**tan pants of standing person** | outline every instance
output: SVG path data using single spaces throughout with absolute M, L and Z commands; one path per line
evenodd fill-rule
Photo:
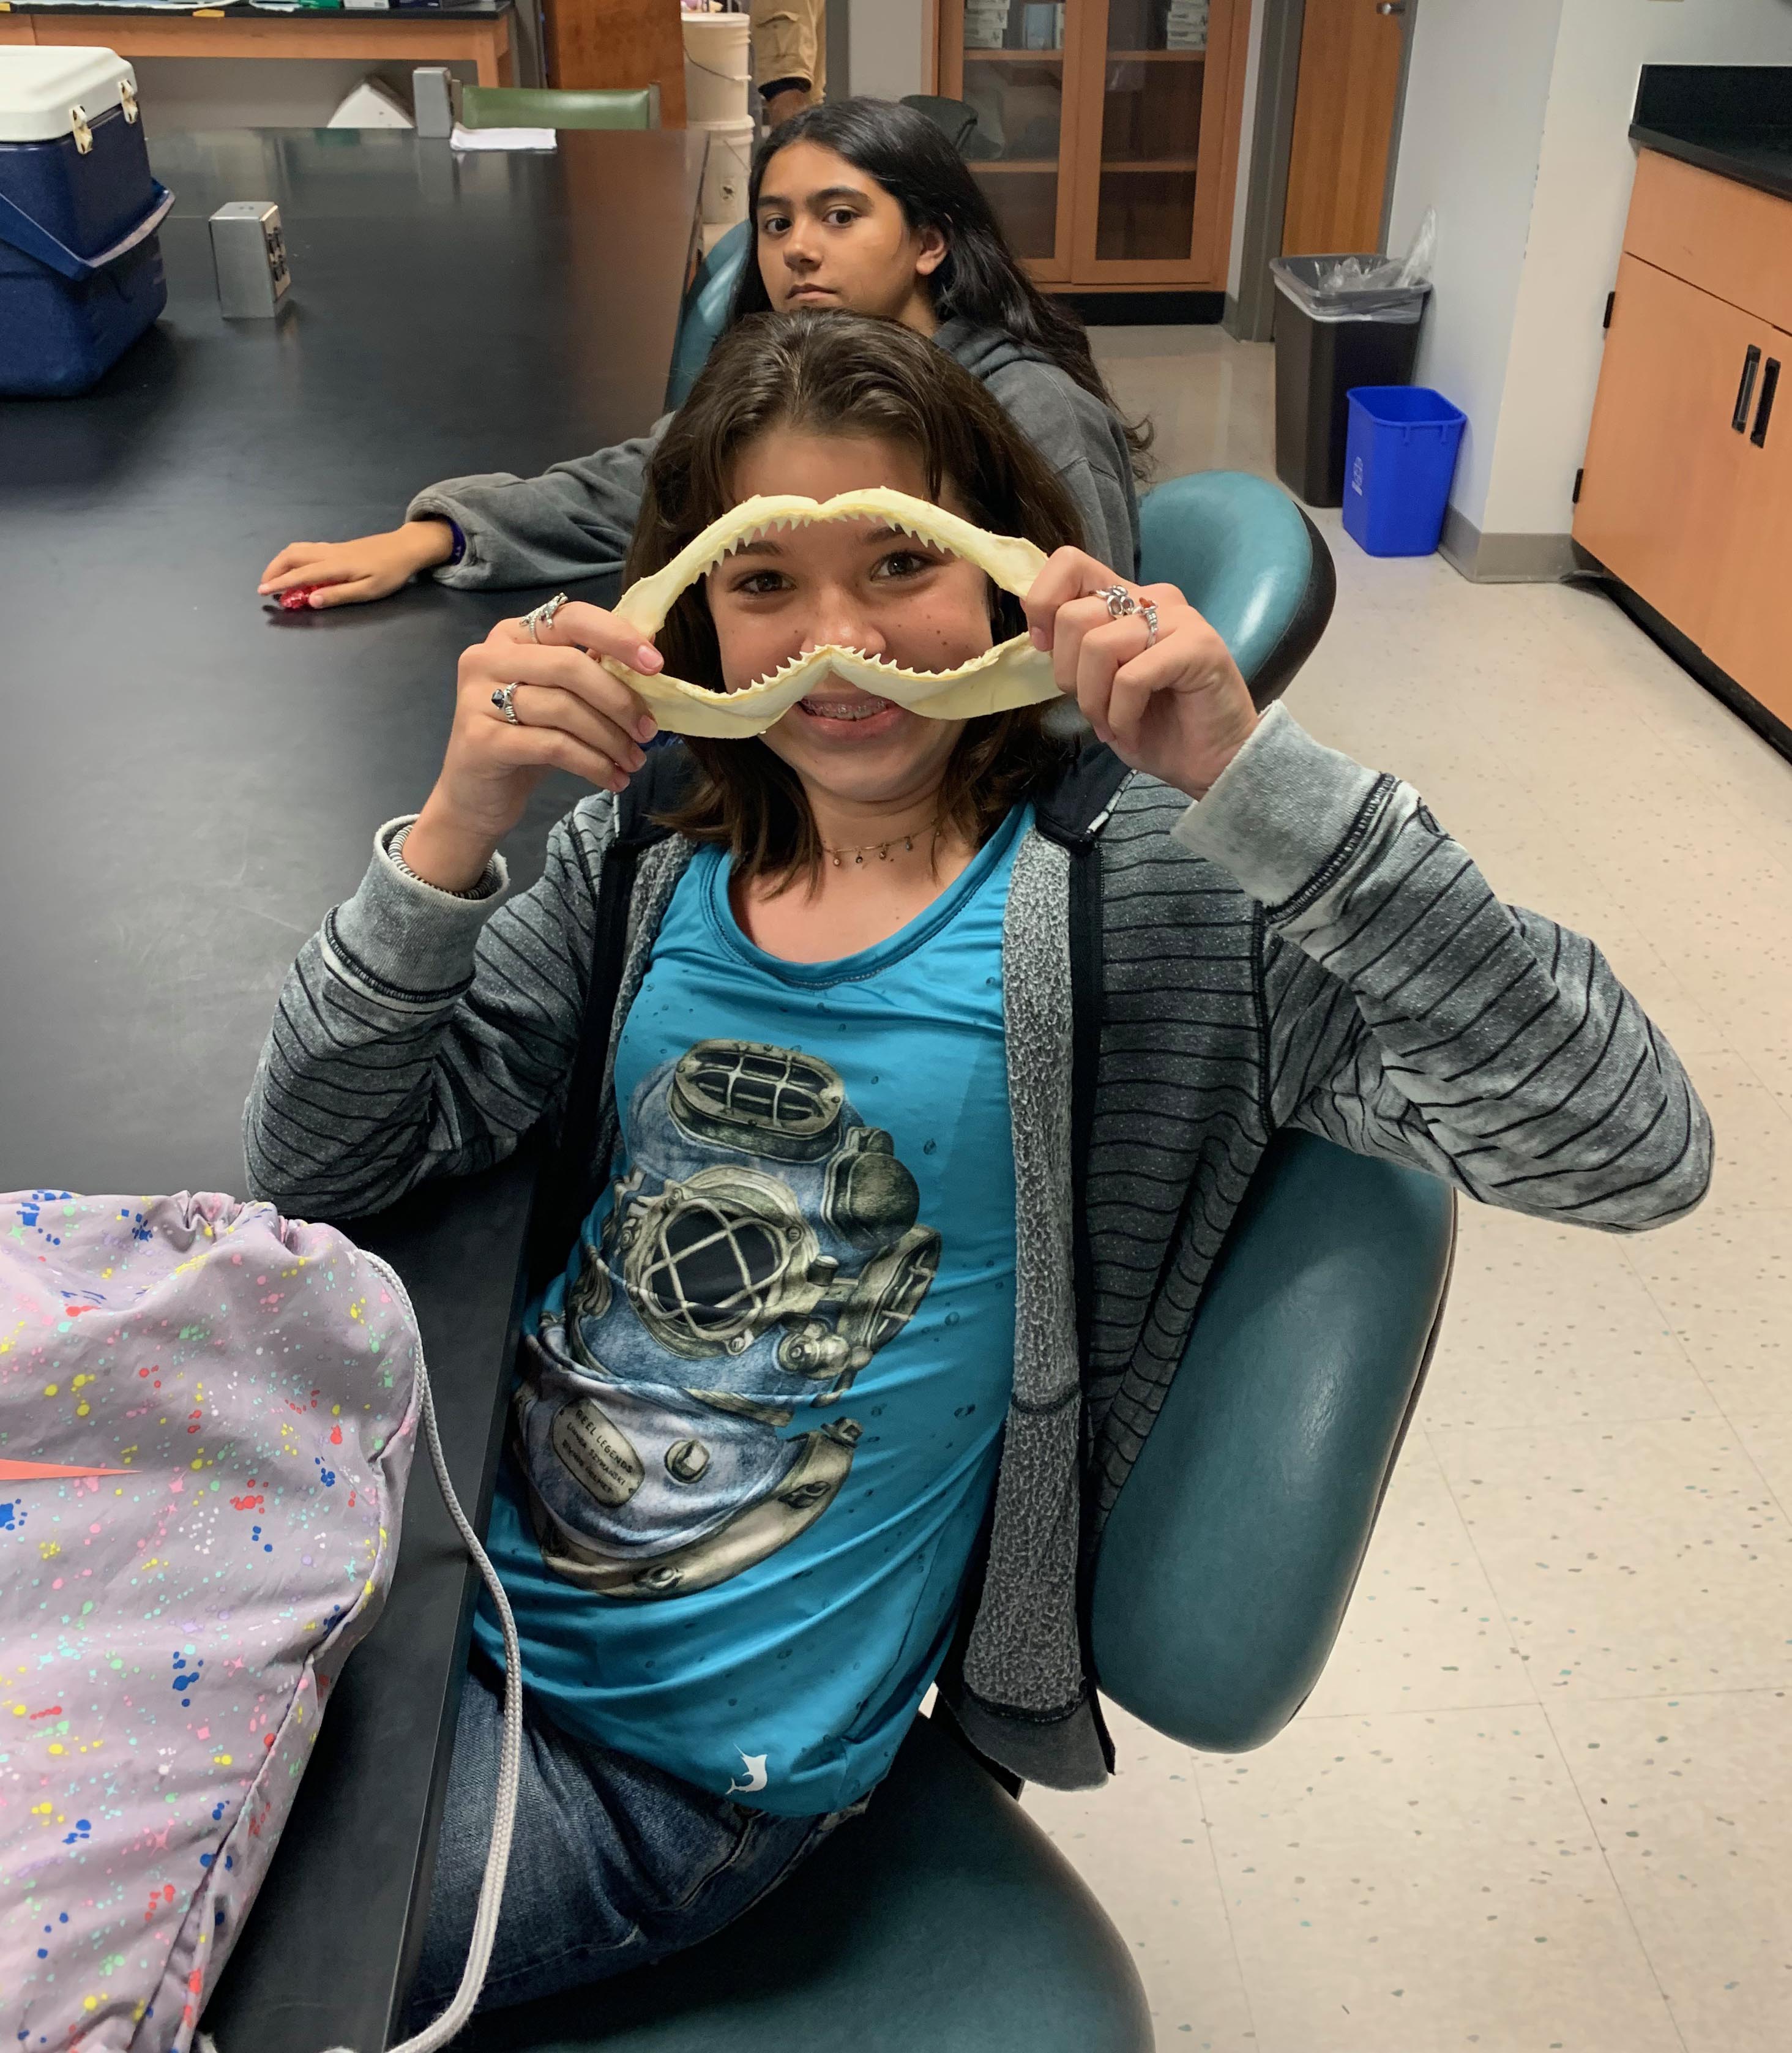
M 751 0 L 751 12 L 755 75 L 765 100 L 767 124 L 774 128 L 806 105 L 822 99 L 825 81 L 825 0 Z

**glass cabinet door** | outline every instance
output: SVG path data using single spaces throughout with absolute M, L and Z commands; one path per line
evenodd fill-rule
M 975 120 L 959 145 L 987 196 L 1014 252 L 1041 281 L 1062 282 L 1069 279 L 1074 95 L 1067 92 L 1067 29 L 1088 1 L 1039 0 L 941 0 L 939 22 L 939 90 L 943 100 L 960 102 Z M 940 110 L 946 119 L 965 120 L 948 108 Z
M 1075 235 L 1075 276 L 1091 281 L 1216 283 L 1220 206 L 1230 202 L 1233 166 L 1226 147 L 1228 130 L 1237 131 L 1237 110 L 1228 108 L 1236 54 L 1234 14 L 1249 15 L 1236 0 L 1089 0 L 1078 10 L 1084 39 L 1080 71 L 1090 97 L 1077 183 L 1083 198 Z

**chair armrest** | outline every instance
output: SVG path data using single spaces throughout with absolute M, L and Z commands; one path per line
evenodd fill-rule
M 1115 1701 L 1163 1733 L 1202 1749 L 1239 1752 L 1264 1743 L 1287 1722 L 1309 1694 L 1335 1639 L 1435 1342 L 1454 1247 L 1454 1194 L 1420 1172 L 1353 1155 L 1315 1136 L 1284 1132 L 1271 1144 L 1210 1278 L 1183 1360 L 1150 1435 L 1113 1509 L 1100 1545 L 1092 1590 L 1092 1639 L 1100 1686 Z

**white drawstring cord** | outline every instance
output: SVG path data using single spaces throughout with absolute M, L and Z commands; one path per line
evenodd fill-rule
M 446 1507 L 490 1594 L 499 1619 L 504 1648 L 503 1728 L 492 1831 L 465 1970 L 449 2007 L 425 2029 L 390 2050 L 390 2053 L 433 2053 L 457 2035 L 475 2011 L 489 1965 L 505 1886 L 519 1795 L 523 1733 L 520 1651 L 513 1615 L 499 1576 L 457 1498 L 447 1471 L 419 1333 L 417 1366 L 425 1439 Z M 416 1332 L 417 1319 L 403 1284 L 387 1264 L 370 1256 L 389 1278 Z M 330 2053 L 352 2053 L 352 2048 L 332 2048 Z
M 492 1831 L 465 1967 L 454 1996 L 446 2009 L 424 2030 L 389 2050 L 390 2053 L 433 2053 L 458 2034 L 476 2008 L 492 1951 L 506 1880 L 519 1794 L 523 1732 L 520 1652 L 513 1614 L 499 1577 L 454 1492 L 444 1455 L 420 1334 L 418 1338 L 417 1371 L 424 1437 L 443 1498 L 469 1553 L 478 1568 L 498 1614 L 505 1653 L 502 1736 Z M 416 1316 L 403 1284 L 390 1266 L 375 1256 L 367 1255 L 392 1287 L 417 1333 Z M 211 2037 L 199 2032 L 194 2041 L 198 2053 L 218 2053 Z M 329 2053 L 353 2053 L 353 2048 L 335 2047 Z
M 504 1650 L 503 1729 L 492 1835 L 466 1961 L 461 1982 L 449 2007 L 426 2028 L 390 2050 L 390 2053 L 433 2053 L 457 2035 L 475 2011 L 491 1959 L 505 1886 L 519 1794 L 523 1732 L 520 1651 L 513 1615 L 500 1580 L 453 1491 L 441 1449 L 432 1395 L 419 1346 L 418 1374 L 425 1438 L 445 1502 L 469 1553 L 478 1568 L 499 1616 Z M 331 2053 L 350 2053 L 350 2049 L 337 2048 Z

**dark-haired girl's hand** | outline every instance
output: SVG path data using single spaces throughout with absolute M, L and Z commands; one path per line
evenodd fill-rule
M 1025 608 L 1034 645 L 1052 652 L 1057 684 L 1076 704 L 1097 735 L 1127 763 L 1198 799 L 1203 796 L 1253 732 L 1258 718 L 1248 689 L 1222 638 L 1170 584 L 1138 587 L 1076 548 L 1063 548 L 1054 552 L 1026 597 Z M 1156 609 L 1155 640 L 1145 611 L 1127 610 L 1127 603 Z
M 460 659 L 455 717 L 437 783 L 404 842 L 404 864 L 425 881 L 451 892 L 469 889 L 483 875 L 497 845 L 520 818 L 532 790 L 550 768 L 569 771 L 601 788 L 620 792 L 645 760 L 643 746 L 658 730 L 639 697 L 595 659 L 608 654 L 644 673 L 659 669 L 662 660 L 637 630 L 594 606 L 568 603 L 533 638 L 524 619 L 505 620 Z
M 313 610 L 372 601 L 395 592 L 419 573 L 449 561 L 453 554 L 453 530 L 445 520 L 428 519 L 406 522 L 396 530 L 340 543 L 296 542 L 280 552 L 265 568 L 257 589 L 261 596 L 276 598 L 302 587 L 311 587 L 306 605 Z

